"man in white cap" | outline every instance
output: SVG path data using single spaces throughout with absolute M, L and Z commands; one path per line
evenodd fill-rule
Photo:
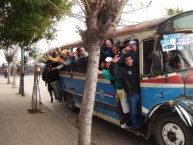
M 116 91 L 116 97 L 118 100 L 118 106 L 120 109 L 119 108 L 120 122 L 120 126 L 123 128 L 128 128 L 127 124 L 129 121 L 129 106 L 127 100 L 127 95 L 124 90 L 122 84 L 118 78 L 110 74 L 109 67 L 111 63 L 113 60 L 113 58 L 109 57 L 108 56 L 105 60 L 104 64 L 106 69 L 101 70 L 103 71 L 98 70 L 98 74 L 103 76 L 105 79 L 110 80 L 111 83 L 114 87 Z

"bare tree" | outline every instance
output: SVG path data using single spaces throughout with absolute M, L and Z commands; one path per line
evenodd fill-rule
M 10 80 L 11 70 L 11 66 L 14 56 L 17 54 L 18 50 L 18 46 L 16 45 L 12 45 L 12 46 L 6 49 L 4 49 L 4 53 L 6 60 L 8 63 L 8 79 L 7 83 L 10 84 L 11 83 Z
M 96 87 L 98 74 L 97 73 L 99 62 L 100 50 L 101 46 L 100 48 L 102 42 L 108 34 L 112 34 L 115 29 L 116 28 L 121 17 L 121 14 L 123 10 L 123 8 L 128 0 L 80 0 L 82 1 L 77 1 L 78 3 L 85 15 L 86 25 L 87 29 L 83 31 L 80 31 L 80 36 L 81 34 L 82 39 L 87 45 L 89 49 L 89 54 L 87 70 L 87 77 L 84 92 L 84 96 L 82 101 L 81 108 L 79 116 L 79 129 L 78 144 L 81 145 L 90 145 L 91 141 L 91 131 L 93 111 L 94 104 L 95 98 Z

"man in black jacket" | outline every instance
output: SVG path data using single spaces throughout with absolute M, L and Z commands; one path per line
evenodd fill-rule
M 127 94 L 130 111 L 131 127 L 135 130 L 139 128 L 139 120 L 137 116 L 137 111 L 138 113 L 140 109 L 139 88 L 139 75 L 138 66 L 136 65 L 134 65 L 134 56 L 131 54 L 127 54 L 124 56 L 124 60 L 125 66 L 121 67 L 118 66 L 117 63 L 118 62 L 120 58 L 119 56 L 115 56 L 113 60 L 114 63 L 111 63 L 110 68 L 110 70 L 111 74 L 117 76 L 121 81 L 123 85 L 124 89 Z
M 56 65 L 52 63 L 49 63 L 48 66 L 46 73 L 46 84 L 48 84 L 48 91 L 50 95 L 51 99 L 51 103 L 53 102 L 52 91 L 54 91 L 55 99 L 56 99 L 61 102 L 61 95 L 59 83 L 59 70 L 55 69 L 57 70 L 52 70 L 52 68 Z

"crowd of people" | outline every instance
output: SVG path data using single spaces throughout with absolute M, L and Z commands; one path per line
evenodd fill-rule
M 139 60 L 137 42 L 136 40 L 125 41 L 125 43 L 120 42 L 114 43 L 113 39 L 106 39 L 101 47 L 101 51 L 99 65 L 98 75 L 102 75 L 106 79 L 110 80 L 111 83 L 114 87 L 116 91 L 116 95 L 118 102 L 120 117 L 120 123 L 122 128 L 130 128 L 134 130 L 139 129 L 140 125 L 138 115 L 140 112 L 140 105 L 139 82 L 139 73 L 138 68 Z M 87 65 L 88 53 L 84 47 L 77 47 L 76 52 L 72 52 L 67 50 L 63 50 L 57 49 L 51 54 L 46 54 L 48 61 L 45 66 L 45 71 L 43 71 L 45 74 L 43 79 L 48 86 L 48 90 L 51 98 L 51 102 L 53 102 L 53 93 L 57 99 L 61 102 L 61 90 L 58 83 L 59 77 L 59 70 L 65 66 L 76 65 Z
M 76 50 L 76 52 L 72 52 L 67 50 L 62 50 L 58 48 L 51 54 L 46 54 L 48 61 L 47 61 L 42 74 L 42 78 L 45 82 L 45 83 L 48 87 L 48 91 L 50 95 L 51 99 L 51 104 L 53 101 L 53 95 L 54 95 L 56 100 L 61 101 L 62 101 L 62 93 L 59 82 L 59 70 L 65 66 L 76 65 L 84 65 L 87 63 L 88 53 L 85 49 L 84 47 L 78 47 Z
M 138 130 L 140 126 L 139 119 L 138 117 L 140 113 L 140 104 L 139 83 L 139 72 L 138 68 L 139 60 L 137 42 L 136 40 L 131 40 L 124 43 L 119 42 L 114 44 L 112 40 L 108 39 L 104 41 L 104 45 L 101 52 L 100 65 L 100 69 L 98 70 L 98 74 L 101 75 L 106 79 L 110 80 L 111 83 L 114 87 L 116 91 L 116 96 L 118 100 L 119 111 L 120 115 L 120 123 L 122 128 L 130 128 L 134 130 Z

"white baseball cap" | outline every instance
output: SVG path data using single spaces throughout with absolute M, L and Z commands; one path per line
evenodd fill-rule
M 129 45 L 136 44 L 138 43 L 134 40 L 130 40 L 129 43 Z
M 113 58 L 111 57 L 106 57 L 105 62 L 112 62 L 113 60 Z

